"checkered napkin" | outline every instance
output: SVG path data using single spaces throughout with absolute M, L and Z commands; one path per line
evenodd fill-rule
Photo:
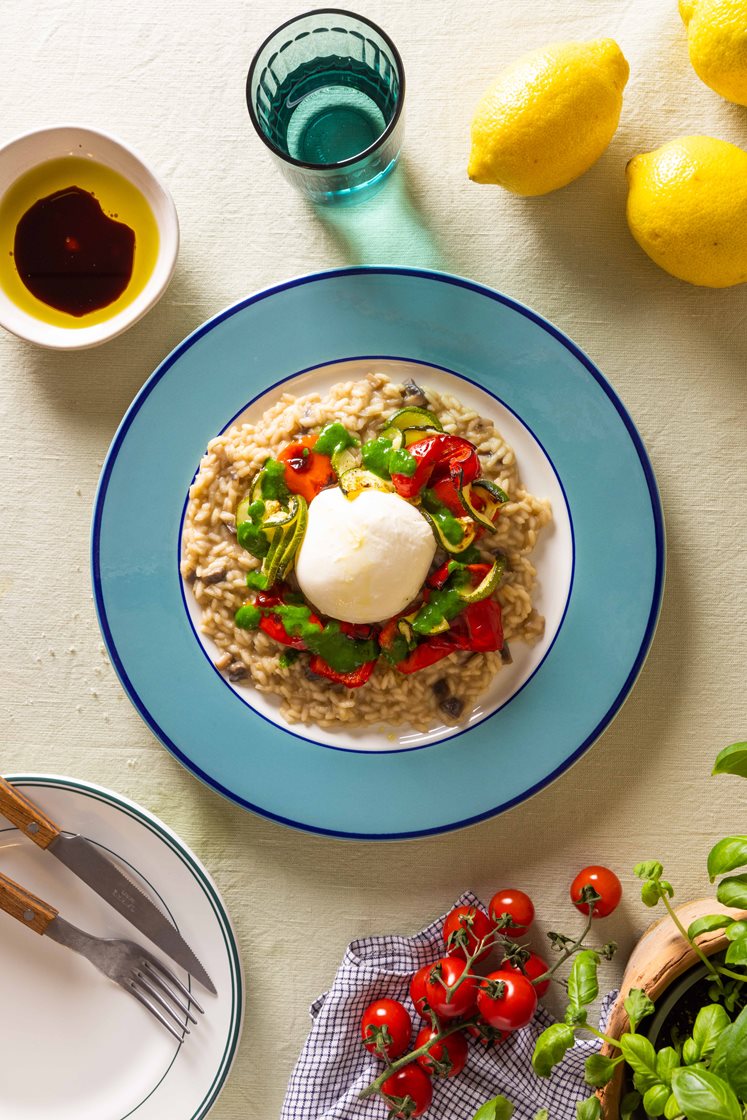
M 382 1064 L 365 1050 L 360 1041 L 359 1026 L 363 1012 L 373 1000 L 386 997 L 401 1000 L 418 1022 L 408 991 L 411 974 L 443 953 L 442 917 L 412 937 L 370 937 L 350 943 L 330 990 L 318 998 L 310 1008 L 313 1026 L 290 1080 L 280 1120 L 385 1120 L 389 1110 L 380 1096 L 358 1101 L 359 1093 L 383 1070 Z M 578 1041 L 549 1079 L 539 1079 L 532 1070 L 531 1057 L 537 1036 L 555 1020 L 541 1007 L 532 1023 L 505 1040 L 497 1049 L 487 1049 L 471 1039 L 469 1060 L 464 1071 L 455 1078 L 434 1078 L 434 1096 L 426 1120 L 470 1120 L 482 1103 L 502 1093 L 515 1104 L 514 1120 L 532 1120 L 539 1108 L 547 1108 L 552 1120 L 576 1120 L 575 1104 L 592 1093 L 583 1081 L 585 1059 L 600 1045 L 595 1041 Z M 454 905 L 482 905 L 472 893 L 466 892 Z M 605 998 L 601 1016 L 604 1020 L 615 993 Z

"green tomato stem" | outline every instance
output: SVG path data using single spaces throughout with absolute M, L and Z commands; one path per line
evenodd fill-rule
M 531 983 L 535 986 L 549 979 L 553 978 L 555 973 L 561 965 L 565 963 L 573 954 L 583 948 L 583 943 L 590 931 L 593 919 L 594 909 L 594 904 L 591 903 L 589 913 L 585 927 L 581 935 L 572 945 L 565 948 L 561 953 L 555 964 L 544 973 L 532 980 Z
M 670 917 L 685 940 L 693 949 L 721 989 L 723 992 L 723 983 L 719 974 L 720 970 L 711 962 L 707 956 L 695 942 L 688 937 L 687 931 L 679 920 L 666 892 L 662 892 L 660 896 Z
M 410 1064 L 419 1057 L 427 1053 L 432 1046 L 457 1032 L 477 1023 L 479 1017 L 475 1016 L 470 1019 L 459 1022 L 441 1030 L 437 1036 L 431 1039 L 427 1043 L 416 1049 L 407 1053 L 394 1061 L 372 1082 L 360 1093 L 358 1099 L 363 1100 L 380 1091 L 385 1081 L 400 1069 Z

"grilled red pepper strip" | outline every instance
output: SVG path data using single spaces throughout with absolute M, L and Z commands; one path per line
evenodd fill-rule
M 281 619 L 277 614 L 270 612 L 262 615 L 258 628 L 275 640 L 283 644 L 299 650 L 304 650 L 308 648 L 303 637 L 290 634 L 286 629 Z M 318 624 L 320 632 L 323 628 L 323 623 L 312 612 L 309 617 L 309 623 Z
M 480 475 L 480 465 L 476 449 L 470 442 L 460 437 L 439 433 L 410 444 L 406 451 L 416 459 L 417 465 L 415 472 L 412 476 L 395 473 L 391 475 L 392 482 L 400 495 L 409 499 L 416 497 L 428 483 L 433 474 L 437 478 L 451 477 L 457 487 L 474 480 Z
M 331 464 L 330 457 L 313 450 L 318 438 L 316 434 L 302 437 L 285 447 L 277 456 L 278 460 L 286 465 L 284 475 L 286 485 L 291 492 L 300 494 L 309 504 L 320 491 L 336 482 L 336 476 Z
M 497 652 L 503 648 L 504 639 L 500 604 L 495 599 L 489 598 L 469 605 L 458 617 L 452 625 L 448 633 L 452 638 L 456 648 L 477 652 Z
M 419 671 L 449 655 L 459 648 L 465 648 L 456 645 L 450 631 L 443 634 L 436 635 L 424 640 L 403 660 L 398 663 L 396 667 L 400 672 L 407 674 Z
M 354 670 L 344 673 L 338 672 L 333 669 L 318 655 L 312 655 L 309 662 L 309 668 L 314 673 L 327 678 L 348 688 L 357 688 L 366 683 L 370 677 L 376 665 L 375 659 L 365 663 Z

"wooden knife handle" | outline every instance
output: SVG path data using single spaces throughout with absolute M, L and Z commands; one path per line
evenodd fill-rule
M 58 826 L 42 812 L 42 810 L 4 779 L 0 776 L 0 813 L 44 850 L 60 833 Z
M 35 932 L 41 935 L 45 932 L 49 924 L 57 917 L 58 913 L 52 906 L 41 900 L 9 878 L 0 873 L 0 908 L 7 913 Z

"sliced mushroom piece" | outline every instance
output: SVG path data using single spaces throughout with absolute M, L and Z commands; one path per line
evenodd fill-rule
M 211 586 L 223 581 L 226 577 L 228 569 L 226 565 L 222 564 L 209 569 L 199 575 L 204 586 Z
M 413 379 L 408 379 L 403 385 L 401 391 L 404 405 L 429 408 L 429 402 L 426 394 L 422 388 L 415 383 Z
M 248 671 L 246 667 L 242 662 L 234 661 L 227 667 L 226 674 L 230 682 L 235 683 L 246 678 L 248 675 Z
M 501 661 L 503 665 L 509 665 L 513 663 L 513 660 L 508 643 L 504 641 L 504 645 L 500 651 Z
M 432 690 L 437 700 L 442 701 L 448 697 L 450 692 L 448 684 L 445 678 L 440 678 L 432 684 Z
M 455 696 L 449 696 L 440 702 L 439 708 L 451 719 L 458 719 L 461 715 L 464 709 L 464 701 Z

